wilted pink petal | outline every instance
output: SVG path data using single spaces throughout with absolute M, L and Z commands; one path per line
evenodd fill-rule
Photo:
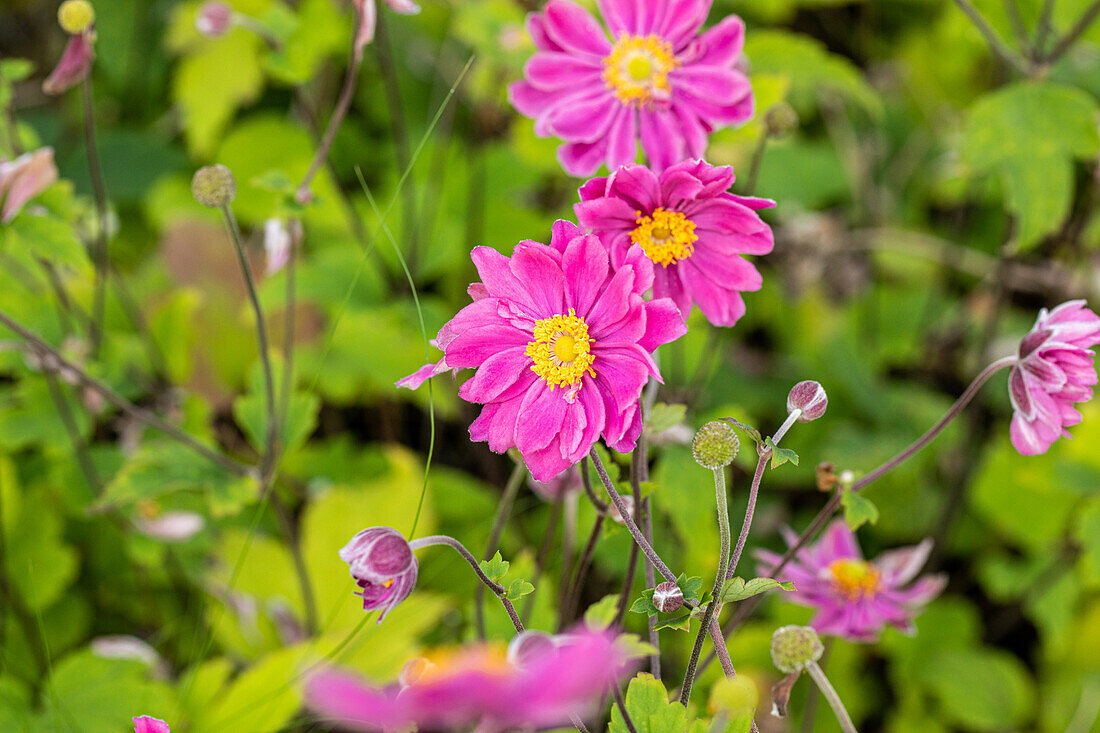
M 3 207 L 0 211 L 0 221 L 7 223 L 13 219 L 27 202 L 42 192 L 58 179 L 58 171 L 54 161 L 53 148 L 43 147 L 10 161 L 0 162 L 0 198 L 4 199 Z
M 94 36 L 91 31 L 70 36 L 59 63 L 43 83 L 43 91 L 50 95 L 58 95 L 85 79 L 91 68 L 95 55 L 92 43 Z
M 93 654 L 103 659 L 124 659 L 140 661 L 150 667 L 157 667 L 162 661 L 161 657 L 153 647 L 143 640 L 134 636 L 123 635 L 97 637 L 91 641 L 90 647 Z
M 182 542 L 192 537 L 205 527 L 205 519 L 201 514 L 185 511 L 173 511 L 151 518 L 139 517 L 134 520 L 135 528 L 146 536 L 166 542 Z

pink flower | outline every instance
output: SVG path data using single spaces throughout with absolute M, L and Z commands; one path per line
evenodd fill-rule
M 552 643 L 538 645 L 510 660 L 502 648 L 476 644 L 427 659 L 414 660 L 401 675 L 401 682 L 379 690 L 349 676 L 334 672 L 321 672 L 306 683 L 306 700 L 311 707 L 341 728 L 366 731 L 399 730 L 414 724 L 421 730 L 468 730 L 475 726 L 479 733 L 539 729 L 568 724 L 571 715 L 585 716 L 608 689 L 627 671 L 625 661 L 610 635 L 600 632 L 583 631 L 553 637 Z
M 775 205 L 771 200 L 737 196 L 727 192 L 735 178 L 732 167 L 714 167 L 702 161 L 683 161 L 658 174 L 641 165 L 624 165 L 606 178 L 593 178 L 580 188 L 580 203 L 574 207 L 580 224 L 594 231 L 611 250 L 613 263 L 618 263 L 635 243 L 641 246 L 648 258 L 661 267 L 655 267 L 654 296 L 672 298 L 686 318 L 694 302 L 710 322 L 719 326 L 731 326 L 746 312 L 741 292 L 759 290 L 762 280 L 760 273 L 742 255 L 765 255 L 773 249 L 772 229 L 755 212 Z
M 37 196 L 58 179 L 58 171 L 54 161 L 53 148 L 43 147 L 31 152 L 26 153 L 11 161 L 0 161 L 0 199 L 3 199 L 3 205 L 0 209 L 0 222 L 7 224 L 16 216 L 27 202 Z
M 1083 416 L 1073 407 L 1074 403 L 1091 400 L 1093 393 L 1092 386 L 1098 382 L 1091 348 L 1100 342 L 1100 317 L 1086 307 L 1085 300 L 1064 302 L 1052 311 L 1041 310 L 1033 329 L 1020 343 L 1017 362 L 1012 368 L 1009 380 L 1009 393 L 1014 412 L 1010 430 L 1012 443 L 1022 455 L 1044 454 L 1059 437 L 1071 437 L 1065 428 L 1078 424 Z
M 376 0 L 352 0 L 358 13 L 358 22 L 355 41 L 356 52 L 361 53 L 362 49 L 373 41 L 377 22 L 377 15 Z M 420 12 L 420 7 L 410 0 L 385 0 L 388 6 L 397 13 L 404 14 L 415 14 Z
M 382 609 L 378 622 L 413 591 L 418 573 L 418 564 L 405 537 L 395 530 L 387 527 L 371 527 L 357 533 L 339 552 L 339 557 L 349 565 L 349 572 L 362 590 L 356 594 L 362 597 L 364 610 Z
M 661 378 L 650 352 L 686 333 L 686 327 L 673 301 L 664 298 L 645 302 L 641 296 L 653 285 L 653 267 L 638 246 L 627 252 L 614 270 L 604 245 L 569 222 L 556 222 L 550 246 L 526 240 L 517 245 L 511 258 L 485 246 L 473 249 L 472 257 L 482 281 L 469 286 L 473 301 L 441 329 L 435 343 L 444 351 L 444 359 L 398 382 L 398 386 L 413 388 L 440 371 L 477 368 L 475 375 L 463 384 L 458 394 L 468 401 L 486 405 L 469 429 L 472 440 L 487 441 L 493 451 L 504 452 L 513 446 L 519 450 L 536 481 L 549 481 L 585 456 L 601 435 L 612 450 L 632 451 L 643 424 L 637 401 L 649 377 Z
M 89 72 L 95 57 L 93 45 L 95 34 L 91 29 L 70 36 L 61 58 L 55 68 L 43 83 L 43 91 L 49 95 L 58 95 L 84 80 Z
M 519 112 L 536 120 L 535 131 L 541 137 L 557 136 L 567 143 L 559 148 L 559 161 L 572 175 L 589 176 L 605 161 L 610 169 L 635 161 L 638 138 L 650 163 L 660 170 L 688 158 L 702 158 L 711 130 L 749 120 L 754 112 L 750 81 L 736 65 L 744 42 L 744 26 L 739 17 L 729 16 L 705 33 L 696 36 L 709 12 L 712 0 L 598 0 L 612 39 L 588 12 L 570 1 L 550 0 L 543 12 L 529 15 L 528 29 L 539 51 L 526 64 L 525 79 L 510 86 L 509 98 Z
M 289 261 L 292 248 L 292 235 L 286 222 L 278 218 L 270 218 L 265 221 L 263 240 L 266 258 L 265 275 L 272 276 L 281 270 Z
M 195 18 L 196 28 L 201 35 L 208 38 L 217 38 L 226 34 L 234 24 L 234 11 L 229 5 L 218 0 L 209 0 L 200 7 Z
M 574 466 L 567 469 L 563 472 L 548 481 L 540 481 L 529 479 L 528 484 L 533 492 L 546 501 L 553 502 L 563 499 L 566 495 L 578 491 L 582 488 L 582 480 L 578 469 Z
M 923 576 L 910 584 L 926 561 L 933 545 L 928 538 L 918 545 L 885 552 L 872 562 L 864 561 L 854 534 L 843 520 L 834 520 L 817 543 L 803 548 L 780 574 L 782 580 L 793 581 L 797 590 L 783 596 L 799 604 L 819 609 L 810 624 L 821 634 L 829 634 L 855 641 L 874 641 L 886 624 L 907 633 L 916 633 L 912 620 L 946 586 L 946 575 Z M 780 560 L 778 554 L 758 550 L 759 574 L 770 574 Z M 793 544 L 797 538 L 788 529 L 785 533 L 788 544 Z
M 135 725 L 135 733 L 170 733 L 170 727 L 165 721 L 148 716 L 139 716 L 132 719 Z

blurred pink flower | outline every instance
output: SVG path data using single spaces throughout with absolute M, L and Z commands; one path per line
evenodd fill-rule
M 911 583 L 926 561 L 933 543 L 928 539 L 915 546 L 885 552 L 872 562 L 864 561 L 856 538 L 845 522 L 838 519 L 831 523 L 816 544 L 804 547 L 779 575 L 781 580 L 794 582 L 797 590 L 783 596 L 793 602 L 818 609 L 810 624 L 819 632 L 857 641 L 874 641 L 886 624 L 907 633 L 916 633 L 912 620 L 946 586 L 946 576 L 941 574 L 922 577 Z M 781 558 L 775 552 L 757 551 L 760 575 L 770 574 Z M 793 544 L 797 538 L 787 529 L 785 536 L 788 544 Z
M 134 526 L 142 534 L 151 538 L 171 543 L 182 542 L 192 537 L 204 529 L 205 525 L 205 518 L 199 513 L 188 511 L 172 511 L 152 516 L 139 516 L 134 519 Z
M 711 324 L 730 327 L 746 312 L 741 292 L 760 290 L 762 276 L 742 255 L 764 255 L 773 249 L 773 233 L 756 212 L 776 205 L 767 199 L 736 196 L 728 192 L 735 179 L 732 167 L 714 167 L 700 160 L 679 162 L 658 174 L 641 165 L 625 165 L 607 177 L 593 178 L 580 188 L 580 203 L 574 207 L 580 224 L 594 231 L 611 250 L 613 264 L 619 263 L 634 244 L 638 244 L 655 266 L 654 296 L 672 298 L 686 318 L 693 304 L 698 305 Z
M 148 716 L 143 715 L 132 719 L 135 725 L 135 733 L 170 733 L 170 727 L 165 721 Z
M 475 726 L 479 733 L 539 729 L 568 724 L 571 715 L 583 716 L 628 669 L 624 657 L 609 634 L 584 630 L 553 637 L 552 643 L 534 645 L 522 654 L 512 655 L 513 662 L 501 647 L 473 645 L 407 664 L 399 683 L 380 689 L 338 672 L 323 672 L 311 678 L 306 685 L 306 702 L 328 721 L 346 729 L 372 731 L 401 729 L 414 724 L 422 730 L 467 730 Z
M 266 258 L 265 275 L 270 276 L 278 272 L 288 263 L 291 251 L 291 235 L 287 225 L 284 221 L 278 218 L 270 218 L 265 221 L 263 241 Z
M 364 610 L 382 609 L 378 622 L 410 594 L 415 586 L 418 573 L 418 564 L 405 537 L 395 530 L 387 527 L 372 527 L 358 532 L 339 552 L 339 557 L 349 565 L 349 572 L 362 590 L 356 594 L 362 597 Z
M 96 35 L 92 29 L 81 33 L 70 35 L 69 39 L 58 64 L 43 83 L 43 91 L 50 95 L 58 95 L 84 80 L 90 71 L 95 55 L 93 44 Z
M 1042 309 L 1032 330 L 1021 342 L 1018 353 L 1018 361 L 1012 368 L 1009 380 L 1009 393 L 1014 412 L 1010 430 L 1012 443 L 1022 455 L 1044 454 L 1059 437 L 1071 437 L 1065 428 L 1078 424 L 1083 416 L 1073 407 L 1074 403 L 1088 401 L 1093 397 L 1092 387 L 1098 380 L 1091 348 L 1100 342 L 1100 317 L 1086 307 L 1085 300 L 1074 300 L 1062 304 L 1050 311 Z
M 641 296 L 653 285 L 653 266 L 638 246 L 627 252 L 613 270 L 606 248 L 598 240 L 569 222 L 556 222 L 550 246 L 527 240 L 518 244 L 510 258 L 488 247 L 476 247 L 471 255 L 483 281 L 469 287 L 474 301 L 442 327 L 435 342 L 445 357 L 397 383 L 413 390 L 431 376 L 446 370 L 477 368 L 476 374 L 462 385 L 459 394 L 465 400 L 486 405 L 469 429 L 472 440 L 486 441 L 496 453 L 517 447 L 536 481 L 549 481 L 585 456 L 602 434 L 609 447 L 620 452 L 632 451 L 643 424 L 637 401 L 649 377 L 661 378 L 650 354 L 660 345 L 674 340 L 686 332 L 683 319 L 673 302 L 663 298 L 646 302 Z
M 353 0 L 358 16 L 358 24 L 356 30 L 355 44 L 357 52 L 361 52 L 364 47 L 373 41 L 377 22 L 377 15 L 376 0 Z M 420 12 L 420 7 L 410 0 L 385 0 L 388 6 L 397 13 L 404 14 L 415 14 Z
M 578 491 L 582 488 L 582 480 L 578 469 L 574 465 L 548 481 L 538 481 L 530 478 L 528 483 L 532 491 L 544 500 L 552 502 L 560 500 L 570 493 Z
M 509 98 L 519 112 L 536 120 L 535 131 L 541 137 L 557 136 L 566 142 L 558 151 L 562 165 L 572 175 L 589 176 L 605 162 L 610 169 L 635 161 L 638 138 L 651 165 L 659 170 L 686 159 L 703 157 L 711 130 L 749 120 L 754 112 L 750 81 L 736 65 L 744 42 L 744 26 L 739 17 L 729 16 L 706 32 L 696 36 L 709 12 L 712 0 L 599 0 L 599 6 L 612 39 L 586 10 L 567 0 L 551 0 L 542 12 L 529 15 L 528 28 L 538 51 L 526 65 L 525 78 L 509 88 Z
M 200 7 L 195 17 L 195 25 L 200 34 L 208 38 L 217 38 L 226 34 L 233 25 L 234 17 L 234 11 L 229 5 L 219 0 L 209 0 Z
M 11 161 L 0 161 L 0 199 L 3 199 L 3 205 L 0 209 L 0 221 L 6 224 L 16 216 L 27 202 L 38 195 L 58 179 L 58 171 L 54 161 L 53 148 L 43 147 L 31 152 L 26 153 Z

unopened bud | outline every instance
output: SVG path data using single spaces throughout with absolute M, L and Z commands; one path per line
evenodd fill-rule
M 95 20 L 95 12 L 91 3 L 86 0 L 66 0 L 60 6 L 57 14 L 59 25 L 68 33 L 74 35 L 84 33 L 91 27 Z
M 773 635 L 771 645 L 771 657 L 776 668 L 787 674 L 801 672 L 809 663 L 817 661 L 822 656 L 824 648 L 817 633 L 812 627 L 791 625 L 777 629 Z
M 683 604 L 684 599 L 682 591 L 675 582 L 669 581 L 658 584 L 654 590 L 652 601 L 657 610 L 663 613 L 671 613 L 677 611 Z
M 799 121 L 798 114 L 791 105 L 785 102 L 780 102 L 772 107 L 765 116 L 765 123 L 769 137 L 777 138 L 785 136 L 798 127 Z
M 826 393 L 822 386 L 816 381 L 801 381 L 790 390 L 787 400 L 787 408 L 788 414 L 793 413 L 797 408 L 800 412 L 798 422 L 808 422 L 818 419 L 825 413 L 828 402 Z
M 233 9 L 225 3 L 217 0 L 211 0 L 200 7 L 195 17 L 195 25 L 200 34 L 208 38 L 218 38 L 228 32 L 233 23 Z
M 693 439 L 692 446 L 694 460 L 701 466 L 716 470 L 731 464 L 739 452 L 740 442 L 732 427 L 721 421 L 711 421 L 700 428 Z
M 619 511 L 617 504 L 613 502 L 609 505 L 608 511 L 612 520 L 619 524 L 625 524 L 625 521 Z M 626 495 L 621 497 L 628 513 L 633 515 L 634 511 L 634 498 L 630 495 Z
M 219 208 L 226 206 L 234 200 L 236 193 L 236 181 L 230 169 L 223 165 L 217 164 L 203 167 L 197 170 L 193 177 L 192 184 L 192 192 L 195 199 L 204 206 L 212 208 Z

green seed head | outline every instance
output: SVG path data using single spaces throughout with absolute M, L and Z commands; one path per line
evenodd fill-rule
M 815 662 L 822 656 L 824 648 L 816 631 L 812 627 L 791 625 L 779 628 L 773 634 L 771 645 L 771 654 L 773 662 L 779 671 L 789 674 L 800 672 L 811 662 Z
M 740 446 L 739 440 L 733 429 L 725 422 L 713 421 L 704 425 L 695 435 L 692 445 L 693 455 L 696 462 L 703 467 L 716 470 L 729 465 L 737 456 Z
M 192 192 L 195 199 L 204 206 L 212 208 L 219 208 L 227 205 L 234 200 L 236 193 L 236 181 L 230 169 L 225 166 L 219 164 L 202 167 L 195 172 L 192 182 Z

